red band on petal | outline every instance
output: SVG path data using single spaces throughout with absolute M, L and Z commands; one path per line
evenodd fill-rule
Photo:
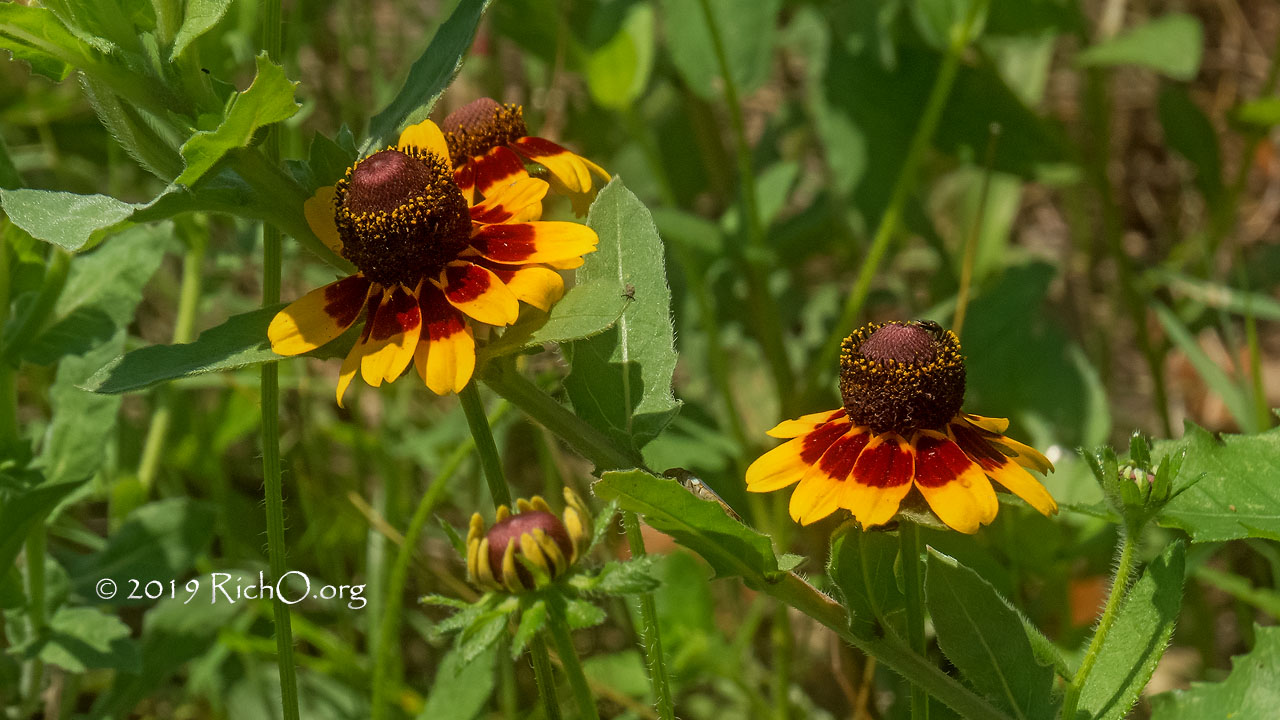
M 481 194 L 489 195 L 491 190 L 496 186 L 527 174 L 524 164 L 512 150 L 505 146 L 491 148 L 487 154 L 472 159 L 468 164 L 474 167 L 474 181 Z M 501 220 L 490 220 L 472 217 L 482 222 L 501 222 Z
M 829 422 L 817 427 L 804 438 L 799 458 L 804 464 L 811 465 L 816 463 L 832 444 L 844 434 L 851 427 L 849 422 Z
M 337 325 L 348 326 L 354 322 L 363 308 L 371 281 L 360 275 L 353 275 L 331 284 L 325 288 L 323 310 Z
M 397 286 L 379 308 L 372 326 L 371 340 L 381 341 L 418 327 L 421 321 L 421 316 L 417 302 L 403 287 Z
M 914 469 L 913 459 L 909 448 L 896 441 L 891 440 L 864 449 L 859 456 L 852 472 L 854 479 L 861 484 L 880 488 L 897 487 L 911 481 Z
M 572 154 L 569 150 L 551 141 L 538 137 L 527 136 L 516 141 L 513 145 L 518 152 L 527 157 L 533 159 L 562 154 Z
M 975 461 L 985 470 L 989 470 L 1000 467 L 1010 461 L 978 432 L 960 423 L 953 423 L 950 427 L 959 445 L 966 454 Z
M 917 484 L 926 487 L 938 487 L 953 481 L 969 469 L 973 464 L 973 460 L 954 442 L 949 439 L 923 435 L 917 438 L 916 443 L 917 454 L 915 475 Z
M 501 262 L 519 262 L 531 256 L 535 251 L 535 241 L 536 233 L 533 226 L 526 224 L 507 224 L 505 225 L 485 225 L 472 239 L 472 245 L 488 258 Z
M 491 287 L 491 277 L 485 270 L 473 264 L 465 265 L 448 265 L 444 271 L 446 278 L 446 295 L 451 302 L 458 303 L 464 303 L 473 301 L 481 296 Z
M 864 428 L 862 431 L 840 437 L 822 456 L 818 464 L 820 469 L 830 478 L 840 480 L 847 479 L 853 469 L 858 457 L 869 441 L 871 436 Z
M 420 304 L 425 334 L 432 340 L 441 340 L 465 331 L 465 318 L 449 304 L 440 290 L 428 283 L 424 283 L 421 291 Z

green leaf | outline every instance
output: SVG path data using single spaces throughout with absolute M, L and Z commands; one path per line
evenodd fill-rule
M 1256 429 L 1257 422 L 1250 400 L 1244 388 L 1233 381 L 1221 367 L 1201 347 L 1197 339 L 1173 311 L 1160 302 L 1153 299 L 1149 304 L 1172 342 L 1186 357 L 1208 387 L 1219 396 L 1239 425 L 1247 429 Z
M 1114 623 L 1100 649 L 1094 667 L 1081 691 L 1079 708 L 1096 720 L 1120 720 L 1126 716 L 1142 692 L 1169 642 L 1180 610 L 1184 577 L 1185 546 L 1181 540 L 1173 542 L 1158 558 L 1149 563 L 1142 576 L 1128 591 Z
M 1054 717 L 1055 707 L 1050 697 L 1055 675 L 1052 668 L 1039 663 L 1023 627 L 1022 615 L 977 573 L 930 548 L 928 557 L 925 587 L 926 599 L 941 649 L 972 686 L 1020 719 L 1046 719 Z
M 132 216 L 138 207 L 105 195 L 80 195 L 64 192 L 26 189 L 0 190 L 0 205 L 13 223 L 38 239 L 50 242 L 70 252 L 78 251 L 105 234 L 107 230 L 123 222 Z
M 225 13 L 232 0 L 190 0 L 186 5 L 184 18 L 174 40 L 173 48 L 170 54 L 170 62 L 175 62 L 183 53 L 190 43 L 215 26 Z
M 606 472 L 593 488 L 596 495 L 605 500 L 617 500 L 621 508 L 641 514 L 650 526 L 671 536 L 677 542 L 697 552 L 712 566 L 716 577 L 742 576 L 750 583 L 763 583 L 779 572 L 771 541 L 768 537 L 727 516 L 717 504 L 699 499 L 674 480 L 656 477 L 639 469 L 621 472 Z
M 82 74 L 81 79 L 85 94 L 103 126 L 114 140 L 122 146 L 131 157 L 149 172 L 167 182 L 171 182 L 183 169 L 183 162 L 176 147 L 176 140 L 171 141 L 164 136 L 175 132 L 172 128 L 158 127 L 152 116 L 146 115 L 133 103 L 122 99 L 109 84 L 94 76 Z
M 459 634 L 456 647 L 461 663 L 470 663 L 492 648 L 507 627 L 509 611 L 501 608 L 480 614 Z
M 597 626 L 605 621 L 607 617 L 603 609 L 586 600 L 575 598 L 566 600 L 565 616 L 571 629 L 584 629 Z
M 66 497 L 82 485 L 89 478 L 85 477 L 78 480 L 51 484 L 45 483 L 8 496 L 7 500 L 0 495 L 0 540 L 0 575 L 15 565 L 15 560 L 32 528 L 43 522 L 48 513 Z
M 256 132 L 259 128 L 291 118 L 301 106 L 293 99 L 297 83 L 290 81 L 285 74 L 283 67 L 270 61 L 264 53 L 256 57 L 257 73 L 250 87 L 233 97 L 219 126 L 215 130 L 198 132 L 189 138 L 179 150 L 187 166 L 174 182 L 190 187 L 212 169 L 229 151 L 250 145 Z
M 1273 481 L 1280 473 L 1280 427 L 1255 435 L 1212 435 L 1204 429 L 1189 423 L 1181 440 L 1157 443 L 1154 456 L 1162 458 L 1184 450 L 1186 455 L 1173 489 L 1175 493 L 1195 481 L 1195 484 L 1171 500 L 1157 517 L 1159 525 L 1184 529 L 1194 542 L 1214 542 L 1250 537 L 1280 539 L 1280 485 Z
M 645 556 L 624 562 L 609 561 L 598 573 L 581 584 L 579 588 L 582 592 L 616 595 L 636 594 L 653 591 L 659 587 L 660 583 L 652 574 L 653 556 Z
M 1133 65 L 1149 68 L 1177 80 L 1193 80 L 1199 69 L 1203 51 L 1203 31 L 1199 20 L 1188 14 L 1172 13 L 1152 20 L 1115 37 L 1085 49 L 1077 55 L 1076 64 L 1082 67 L 1105 67 Z
M 607 278 L 632 299 L 612 329 L 564 347 L 573 367 L 563 383 L 578 416 L 602 429 L 622 445 L 638 449 L 655 437 L 677 412 L 680 404 L 671 392 L 672 378 L 677 358 L 670 312 L 671 293 L 665 274 L 663 247 L 649 212 L 616 176 L 599 194 L 591 208 L 587 223 L 599 234 L 599 247 L 576 273 L 584 284 Z
M 652 71 L 654 44 L 654 12 L 650 4 L 632 4 L 618 30 L 611 39 L 591 52 L 586 60 L 585 74 L 589 92 L 597 104 L 615 110 L 625 109 L 639 98 L 646 88 Z
M 890 613 L 899 613 L 905 609 L 904 596 L 898 585 L 894 570 L 899 544 L 895 536 L 885 532 L 867 532 L 859 530 L 855 524 L 850 523 L 841 527 L 832 537 L 829 562 L 827 572 L 839 591 L 845 606 L 850 612 L 852 626 L 860 635 L 874 632 L 878 625 L 886 623 Z
M 120 619 L 93 608 L 64 608 L 58 610 L 49 621 L 49 634 L 31 652 L 38 652 L 39 659 L 74 673 L 82 673 L 89 669 L 108 668 L 128 672 L 136 672 L 141 666 L 138 646 L 130 639 L 131 631 Z
M 98 369 L 81 386 L 95 393 L 114 394 L 141 390 L 163 382 L 217 372 L 244 368 L 286 359 L 272 352 L 266 333 L 271 320 L 285 305 L 281 304 L 231 317 L 222 324 L 201 333 L 193 343 L 149 346 L 116 357 Z M 331 358 L 344 355 L 354 341 L 354 333 L 350 333 L 308 354 L 309 357 Z
M 494 671 L 497 659 L 496 647 L 492 647 L 465 662 L 461 653 L 454 649 L 446 653 L 437 671 L 425 704 L 418 716 L 419 720 L 472 720 L 484 709 L 492 693 L 496 676 Z
M 183 602 L 184 597 L 161 601 L 144 616 L 140 651 L 142 667 L 135 673 L 120 673 L 105 694 L 99 696 L 90 715 L 95 720 L 119 719 L 130 716 L 135 705 L 180 670 L 185 663 L 206 653 L 215 643 L 219 635 L 246 606 L 242 603 Z
M 729 67 L 740 96 L 744 96 L 759 88 L 767 80 L 772 67 L 773 51 L 780 0 L 760 0 L 749 2 L 734 0 L 710 0 L 710 8 L 716 23 Z M 694 92 L 706 100 L 717 101 L 721 99 L 719 65 L 700 0 L 662 0 L 661 4 L 666 40 L 671 59 L 679 73 Z
M 1192 683 L 1190 690 L 1177 690 L 1156 695 L 1152 699 L 1152 720 L 1202 720 L 1206 718 L 1270 718 L 1280 704 L 1280 627 L 1254 626 L 1255 644 L 1249 653 L 1233 658 L 1231 674 L 1224 680 L 1216 683 Z
M 966 28 L 967 19 L 974 10 L 974 5 L 977 0 L 918 0 L 909 4 L 913 17 L 922 36 L 935 50 L 946 50 L 951 41 L 952 34 L 957 33 Z M 967 38 L 963 41 L 966 45 L 980 34 L 985 22 L 985 16 L 989 3 L 982 1 L 979 13 L 968 26 Z
M 1161 89 L 1158 101 L 1158 113 L 1167 144 L 1194 166 L 1196 172 L 1194 182 L 1208 203 L 1214 203 L 1223 195 L 1221 162 L 1217 134 L 1210 120 L 1183 87 L 1166 84 Z
M 1280 124 L 1280 97 L 1265 97 L 1243 103 L 1232 112 L 1231 116 L 1234 121 L 1246 125 L 1265 130 Z
M 548 615 L 548 609 L 544 600 L 538 600 L 522 611 L 521 618 L 511 644 L 511 655 L 513 660 L 519 658 L 528 642 L 545 626 Z
M 413 63 L 402 88 L 387 106 L 371 119 L 369 135 L 361 151 L 383 147 L 393 142 L 404 127 L 427 117 L 439 98 L 460 70 L 466 53 L 473 41 L 480 21 L 491 0 L 461 0 L 450 16 L 441 26 L 422 55 Z
M 123 350 L 125 333 L 121 328 L 106 342 L 79 356 L 64 357 L 59 363 L 55 381 L 50 393 L 52 420 L 45 433 L 39 462 L 48 483 L 57 483 L 84 480 L 96 473 L 106 457 L 106 451 L 114 441 L 116 420 L 120 398 L 98 396 L 84 391 L 79 387 L 94 371 Z M 132 320 L 135 308 L 141 299 L 143 287 L 157 269 L 169 243 L 164 227 L 134 228 L 98 251 L 73 258 L 66 286 L 55 310 L 65 310 L 66 306 L 87 298 L 97 298 L 101 309 L 118 329 Z
M 67 562 L 67 569 L 74 590 L 84 597 L 94 597 L 94 585 L 103 578 L 113 579 L 120 591 L 110 602 L 114 604 L 150 604 L 152 600 L 128 596 L 146 594 L 142 589 L 133 587 L 131 580 L 137 580 L 140 587 L 155 579 L 167 587 L 170 580 L 180 580 L 210 548 L 214 533 L 214 513 L 211 507 L 190 498 L 172 498 L 146 504 L 134 510 L 120 527 L 110 534 L 106 547 L 99 552 L 78 556 Z
M 1230 286 L 1203 280 L 1162 268 L 1152 268 L 1145 273 L 1164 286 L 1184 297 L 1206 306 L 1243 316 L 1252 316 L 1258 319 L 1280 320 L 1280 302 L 1264 293 L 1239 290 Z
M 68 30 L 49 9 L 41 7 L 31 7 L 18 3 L 0 3 L 0 48 L 10 50 L 14 60 L 26 61 L 34 73 L 59 81 L 65 79 L 74 66 L 81 66 L 91 61 L 92 50 Z
M 478 366 L 490 359 L 551 343 L 561 343 L 593 337 L 612 327 L 622 315 L 629 302 L 623 286 L 614 278 L 603 275 L 584 281 L 579 279 L 553 307 L 549 314 L 530 306 L 523 308 L 520 319 L 495 340 L 479 349 L 477 362 Z

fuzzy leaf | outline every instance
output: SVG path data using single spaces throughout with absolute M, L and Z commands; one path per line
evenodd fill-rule
M 20 3 L 0 3 L 0 49 L 10 50 L 13 59 L 27 62 L 34 73 L 59 81 L 64 80 L 74 67 L 90 63 L 92 50 L 68 30 L 51 11 L 43 7 L 30 7 Z
M 712 566 L 716 577 L 744 577 L 749 583 L 760 584 L 779 572 L 771 541 L 768 537 L 727 516 L 717 504 L 701 500 L 683 488 L 676 480 L 655 477 L 639 469 L 620 472 L 606 472 L 593 488 L 596 495 L 605 500 L 617 500 L 621 508 L 641 514 L 650 526 L 673 537 L 677 542 L 697 552 Z
M 170 56 L 170 62 L 176 61 L 190 44 L 200 36 L 216 25 L 231 4 L 231 0 L 191 0 L 186 4 L 184 19 L 175 37 L 173 47 Z
M 64 608 L 58 610 L 49 621 L 49 635 L 27 652 L 31 655 L 38 655 L 44 662 L 56 665 L 72 673 L 81 673 L 91 669 L 108 668 L 128 672 L 137 672 L 141 665 L 138 647 L 130 637 L 130 629 L 118 618 L 93 608 Z
M 639 449 L 662 430 L 678 410 L 680 404 L 674 397 L 671 387 L 676 358 L 670 306 L 671 292 L 665 275 L 663 246 L 647 208 L 625 187 L 617 177 L 600 192 L 589 213 L 588 224 L 600 235 L 599 247 L 578 271 L 578 279 L 585 284 L 605 278 L 623 293 L 633 298 L 611 330 L 567 346 L 573 369 L 563 382 L 578 416 L 604 430 L 621 445 Z
M 1080 695 L 1080 709 L 1096 720 L 1119 720 L 1126 717 L 1149 680 L 1171 637 L 1181 604 L 1184 570 L 1185 545 L 1177 540 L 1148 565 L 1142 576 L 1129 590 L 1117 617 L 1099 652 L 1096 662 Z
M 1280 539 L 1280 486 L 1273 480 L 1280 475 L 1280 427 L 1255 435 L 1223 435 L 1215 437 L 1202 428 L 1188 422 L 1183 439 L 1156 444 L 1153 454 L 1157 459 L 1185 449 L 1186 456 L 1173 488 L 1175 493 L 1192 482 L 1196 483 L 1169 502 L 1156 518 L 1162 526 L 1181 528 L 1190 534 L 1192 542 L 1213 542 L 1250 537 Z
M 215 130 L 198 132 L 189 138 L 179 150 L 187 166 L 174 182 L 190 187 L 206 174 L 230 151 L 250 145 L 257 130 L 265 126 L 282 121 L 294 115 L 301 106 L 293 99 L 297 83 L 288 79 L 282 66 L 271 62 L 264 53 L 257 57 L 257 73 L 250 87 L 233 97 L 222 121 Z
M 982 577 L 948 557 L 930 549 L 928 559 L 925 591 L 930 614 L 937 632 L 940 647 L 969 683 L 1018 718 L 1047 720 L 1056 714 L 1050 695 L 1054 679 L 1053 669 L 1039 663 L 1023 627 L 1022 616 Z
M 1231 674 L 1224 680 L 1216 683 L 1192 683 L 1190 689 L 1163 693 L 1152 697 L 1152 720 L 1202 720 L 1206 718 L 1264 718 L 1273 716 L 1276 708 L 1280 706 L 1280 628 L 1255 626 L 1255 645 L 1249 653 L 1233 658 Z
M 885 622 L 890 613 L 899 612 L 905 607 L 903 594 L 897 583 L 894 570 L 899 544 L 894 536 L 884 532 L 864 532 L 852 524 L 846 524 L 832 536 L 828 573 L 843 597 L 843 603 L 850 612 L 852 626 L 861 634 L 874 631 L 876 624 Z
M 522 612 L 520 620 L 511 645 L 511 653 L 512 659 L 516 659 L 522 654 L 527 643 L 545 626 L 548 615 L 548 609 L 544 600 L 537 600 Z
M 497 651 L 491 648 L 477 655 L 469 661 L 464 661 L 461 653 L 454 649 L 446 653 L 437 671 L 425 704 L 417 717 L 423 720 L 472 720 L 483 710 L 492 693 L 496 676 L 494 670 L 497 659 Z

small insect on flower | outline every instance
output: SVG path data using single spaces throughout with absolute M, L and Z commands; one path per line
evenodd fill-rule
M 472 325 L 503 327 L 516 322 L 522 302 L 546 311 L 564 294 L 564 282 L 557 270 L 578 267 L 599 242 L 595 231 L 579 223 L 541 221 L 542 200 L 550 188 L 545 181 L 521 175 L 491 186 L 482 203 L 459 190 L 443 132 L 429 120 L 405 129 L 396 145 L 359 160 L 332 186 L 320 188 L 303 206 L 308 223 L 321 240 L 356 266 L 357 273 L 308 293 L 276 314 L 267 331 L 274 353 L 289 356 L 305 353 L 331 342 L 364 317 L 364 329 L 341 367 L 337 388 L 338 405 L 357 371 L 371 387 L 396 380 L 412 362 L 428 388 L 441 395 L 461 390 L 471 380 L 476 360 L 476 340 Z
M 853 332 L 842 344 L 840 371 L 841 408 L 782 422 L 768 432 L 771 436 L 790 440 L 757 459 L 746 471 L 747 490 L 769 493 L 798 483 L 789 503 L 792 519 L 806 525 L 826 517 L 843 507 L 865 527 L 884 525 L 894 518 L 904 503 L 925 504 L 945 525 L 968 534 L 993 521 L 998 511 L 997 495 L 988 477 L 1045 515 L 1057 513 L 1057 503 L 1028 469 L 1046 473 L 1054 467 L 1041 453 L 1004 435 L 1009 421 L 966 413 L 961 410 L 965 389 L 965 366 L 957 336 L 931 321 L 871 323 Z
M 547 139 L 530 136 L 524 119 L 522 105 L 501 104 L 490 98 L 479 98 L 451 112 L 442 125 L 451 158 L 456 168 L 455 181 L 469 200 L 477 193 L 486 197 L 496 188 L 528 174 L 525 165 L 526 160 L 544 167 L 553 192 L 570 197 L 576 215 L 585 215 L 597 187 L 609 181 L 610 174 L 598 165 Z
M 515 515 L 505 504 L 497 509 L 495 523 L 487 529 L 480 513 L 473 514 L 466 539 L 468 579 L 481 589 L 516 593 L 537 589 L 566 574 L 586 551 L 592 534 L 590 513 L 583 502 L 572 490 L 564 488 L 566 507 L 558 518 L 540 496 L 517 500 Z
M 663 475 L 676 480 L 691 493 L 701 499 L 717 503 L 728 516 L 742 523 L 742 519 L 722 497 L 691 472 L 683 468 L 672 468 L 665 471 Z

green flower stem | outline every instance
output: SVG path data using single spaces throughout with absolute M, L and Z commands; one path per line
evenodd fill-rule
M 176 344 L 191 342 L 202 284 L 201 268 L 208 240 L 202 233 L 194 232 L 190 239 L 191 243 L 184 258 L 178 310 L 171 341 Z M 138 471 L 138 479 L 145 495 L 150 493 L 159 465 L 172 417 L 174 396 L 171 386 L 166 385 L 157 392 L 157 407 L 153 414 L 144 443 Z
M 984 222 L 993 172 L 994 154 L 1001 129 L 999 123 L 991 123 L 985 156 L 984 169 L 977 210 L 965 242 L 960 281 L 951 329 L 956 335 L 958 339 L 961 335 L 968 305 L 980 236 Z
M 662 720 L 674 720 L 674 700 L 671 693 L 657 620 L 656 604 L 652 593 L 646 592 L 639 595 L 639 605 L 642 628 L 642 636 L 651 684 L 655 693 L 658 716 Z M 622 511 L 622 519 L 629 547 L 633 558 L 644 557 L 647 553 L 638 519 L 632 511 Z
M 398 654 L 399 646 L 398 641 L 402 606 L 400 600 L 407 582 L 408 570 L 422 530 L 449 486 L 449 482 L 463 462 L 477 446 L 474 441 L 462 443 L 454 449 L 422 496 L 411 518 L 394 560 L 387 584 L 385 609 L 379 624 L 379 637 L 372 686 L 371 720 L 383 720 L 389 716 L 388 694 L 391 689 L 400 685 Z M 497 406 L 485 423 L 490 427 L 509 411 L 510 405 L 504 402 Z
M 926 103 L 920 122 L 911 139 L 908 150 L 892 190 L 888 204 L 879 222 L 870 247 L 861 265 L 852 292 L 848 295 L 834 330 L 817 359 L 808 369 L 805 385 L 805 397 L 815 394 L 828 371 L 835 366 L 843 339 L 851 330 L 862 309 L 891 241 L 897 232 L 906 200 L 915 188 L 919 168 L 930 145 L 955 81 L 961 57 L 971 38 L 973 25 L 981 10 L 985 10 L 986 2 L 974 2 L 962 27 L 953 29 L 947 49 Z
M 562 666 L 568 678 L 578 707 L 579 717 L 585 720 L 600 720 L 596 704 L 571 637 L 569 625 L 564 606 L 564 600 L 561 596 L 553 594 L 547 598 L 548 618 L 547 628 L 561 661 Z
M 286 574 L 283 493 L 279 433 L 279 364 L 267 363 L 261 367 L 261 414 L 262 454 L 267 522 L 267 540 L 270 571 L 274 581 Z M 272 603 L 283 716 L 284 720 L 300 720 L 293 642 L 289 607 L 277 597 Z M 280 299 L 282 248 L 281 229 L 270 223 L 263 223 L 263 275 L 262 290 L 264 307 L 275 305 Z M 278 62 L 282 51 L 280 0 L 266 0 L 262 6 L 262 45 L 271 61 Z M 267 128 L 263 157 L 268 164 L 278 168 L 280 157 L 279 124 Z
M 793 637 L 788 605 L 777 602 L 771 632 L 773 675 L 773 696 L 774 704 L 773 713 L 775 720 L 788 720 L 790 713 L 789 691 L 791 683 L 791 670 L 793 651 Z
M 495 508 L 504 505 L 512 507 L 512 498 L 503 471 L 500 458 L 478 391 L 476 382 L 472 380 L 458 393 L 459 398 L 478 452 L 483 471 Z
M 760 261 L 765 255 L 765 240 L 756 191 L 756 180 L 736 83 L 709 0 L 699 0 L 721 76 L 735 142 L 741 198 L 741 215 L 747 236 L 748 254 L 741 253 L 732 242 L 728 247 L 743 268 L 747 282 L 750 313 L 755 320 L 753 328 L 771 370 L 779 399 L 785 407 L 794 396 L 794 379 L 785 348 L 777 306 L 768 288 L 767 274 Z
M 646 467 L 638 452 L 621 450 L 604 434 L 569 411 L 526 379 L 510 365 L 494 362 L 486 369 L 484 380 L 493 390 L 552 432 L 566 441 L 601 470 Z M 642 635 L 652 683 L 657 700 L 660 720 L 673 720 L 674 706 L 663 658 L 655 604 L 651 593 L 640 596 Z M 638 520 L 633 512 L 623 511 L 622 517 L 633 558 L 646 555 Z
M 558 701 L 553 671 L 548 650 L 541 635 L 536 635 L 530 639 L 528 647 L 533 663 L 534 674 L 539 696 L 542 703 L 546 720 L 561 720 L 562 717 Z
M 519 373 L 509 362 L 496 361 L 488 363 L 481 378 L 493 391 L 509 401 L 531 418 L 567 442 L 578 452 L 597 466 L 599 470 L 638 468 L 644 468 L 644 461 L 636 451 L 617 447 L 610 438 L 590 424 L 582 420 Z
M 1075 717 L 1081 692 L 1096 661 L 1102 646 L 1118 615 L 1119 609 L 1130 585 L 1134 568 L 1135 557 L 1142 526 L 1127 522 L 1121 528 L 1121 546 L 1115 572 L 1101 618 L 1079 667 L 1074 676 L 1066 687 L 1061 718 L 1071 720 Z
M 962 685 L 959 681 L 942 671 L 926 658 L 916 653 L 889 628 L 882 628 L 883 632 L 875 636 L 855 634 L 850 627 L 846 609 L 793 573 L 787 573 L 779 582 L 763 584 L 759 589 L 822 623 L 860 651 L 892 669 L 914 685 L 923 688 L 927 693 L 969 720 L 1010 720 L 1008 715 Z
M 918 524 L 902 519 L 899 528 L 900 551 L 906 606 L 907 638 L 912 650 L 922 658 L 927 658 L 923 585 L 923 569 L 920 557 L 921 547 Z M 912 720 L 927 720 L 929 716 L 929 703 L 928 696 L 923 687 L 913 684 L 911 690 Z

